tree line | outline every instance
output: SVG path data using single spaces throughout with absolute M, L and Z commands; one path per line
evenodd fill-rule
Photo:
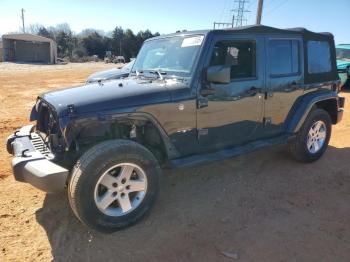
M 146 39 L 161 35 L 157 32 L 153 34 L 150 30 L 140 31 L 135 35 L 131 29 L 124 29 L 118 26 L 111 32 L 107 34 L 100 30 L 92 29 L 86 29 L 77 34 L 73 32 L 68 24 L 64 23 L 53 27 L 46 27 L 42 25 L 30 25 L 26 32 L 53 39 L 57 43 L 58 57 L 62 58 L 66 58 L 70 60 L 78 60 L 85 57 L 96 55 L 100 58 L 104 58 L 106 51 L 111 51 L 115 55 L 119 55 L 124 56 L 127 61 L 131 58 L 136 57 L 137 54 L 142 44 Z

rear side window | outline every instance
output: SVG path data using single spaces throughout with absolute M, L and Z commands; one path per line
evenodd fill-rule
M 298 74 L 300 72 L 299 49 L 299 40 L 289 40 L 269 40 L 269 58 L 270 76 L 285 76 Z
M 331 71 L 332 70 L 331 65 L 331 56 L 329 43 L 325 41 L 308 41 L 307 45 L 308 55 L 308 73 L 311 74 L 326 73 Z

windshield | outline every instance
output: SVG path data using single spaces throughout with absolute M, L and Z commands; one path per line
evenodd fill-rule
M 198 35 L 194 36 L 179 36 L 154 40 L 148 41 L 142 47 L 137 57 L 135 64 L 132 71 L 141 73 L 148 70 L 161 72 L 163 74 L 168 74 L 184 76 L 189 76 L 193 67 L 196 58 L 203 41 L 204 35 Z
M 123 70 L 130 71 L 134 64 L 135 60 L 132 60 L 132 61 L 126 64 L 122 67 Z
M 350 49 L 337 48 L 336 51 L 336 55 L 337 59 L 342 60 L 349 60 L 350 62 Z

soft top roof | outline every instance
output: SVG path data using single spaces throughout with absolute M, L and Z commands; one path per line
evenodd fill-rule
M 201 34 L 206 36 L 210 35 L 221 34 L 233 34 L 237 33 L 242 34 L 255 34 L 278 35 L 288 35 L 301 36 L 303 40 L 304 44 L 304 70 L 304 83 L 308 84 L 311 83 L 317 83 L 338 80 L 339 78 L 337 73 L 336 62 L 336 55 L 333 34 L 325 32 L 318 33 L 310 31 L 304 28 L 298 28 L 280 29 L 272 27 L 261 25 L 253 25 L 249 26 L 225 29 L 193 31 L 176 33 L 174 34 L 164 35 L 146 40 L 147 41 L 151 41 L 155 39 L 160 39 L 168 37 L 177 36 L 185 36 L 196 35 Z M 331 61 L 331 71 L 323 73 L 309 73 L 308 66 L 308 58 L 309 54 L 308 41 L 323 41 L 328 42 L 329 46 L 329 54 Z
M 308 38 L 323 40 L 333 40 L 333 34 L 326 32 L 322 32 L 318 33 L 310 31 L 304 28 L 297 28 L 281 29 L 263 25 L 252 25 L 248 26 L 238 27 L 233 28 L 221 29 L 202 30 L 194 31 L 189 31 L 163 35 L 151 39 L 163 38 L 165 37 L 190 35 L 197 34 L 202 34 L 206 35 L 211 34 L 220 34 L 224 33 L 225 34 L 236 33 L 259 34 L 298 34 Z
M 210 31 L 219 32 L 231 32 L 244 33 L 265 34 L 298 34 L 306 36 L 326 38 L 333 38 L 333 36 L 331 33 L 325 32 L 318 33 L 310 31 L 304 28 L 295 28 L 281 29 L 263 25 L 250 25 L 252 26 L 248 26 L 233 28 L 217 30 L 212 30 Z

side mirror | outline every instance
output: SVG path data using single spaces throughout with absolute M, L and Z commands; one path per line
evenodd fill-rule
M 229 66 L 224 66 L 220 65 L 218 66 L 212 66 L 207 69 L 206 76 L 208 82 L 215 83 L 227 84 L 231 82 L 230 81 L 231 75 L 230 77 L 231 71 L 231 67 Z

